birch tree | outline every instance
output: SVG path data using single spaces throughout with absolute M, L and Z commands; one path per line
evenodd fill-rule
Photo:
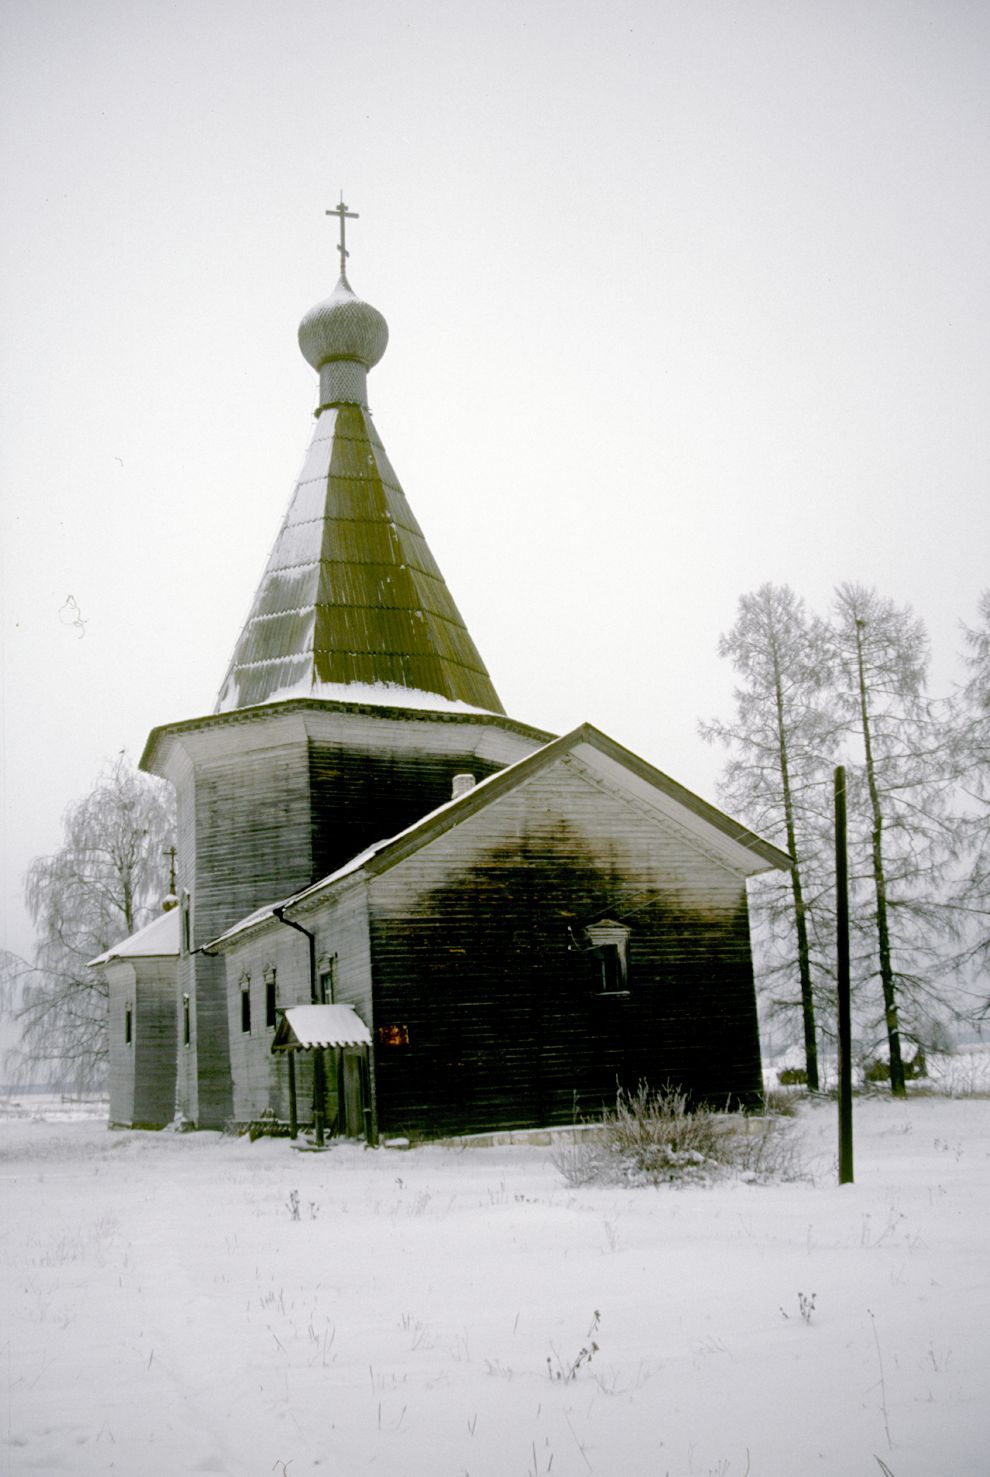
M 807 613 L 803 603 L 789 587 L 767 584 L 740 598 L 737 622 L 719 641 L 719 655 L 730 660 L 740 680 L 734 692 L 735 716 L 731 722 L 714 721 L 699 725 L 704 739 L 724 745 L 731 751 L 718 789 L 725 805 L 792 855 L 793 865 L 789 877 L 764 884 L 760 916 L 769 930 L 774 961 L 769 969 L 771 980 L 791 982 L 797 974 L 808 1088 L 819 1089 L 816 1001 L 829 970 L 817 943 L 816 912 L 826 895 L 823 818 L 827 811 L 831 724 L 827 709 L 830 645 L 823 622 Z M 793 997 L 773 1000 L 775 1008 L 793 1008 Z
M 87 962 L 149 922 L 161 906 L 169 873 L 165 851 L 174 844 L 174 810 L 169 787 L 136 771 L 122 752 L 105 768 L 91 794 L 68 808 L 63 819 L 64 845 L 53 855 L 34 859 L 25 878 L 25 898 L 37 931 L 34 965 L 20 972 L 19 1002 L 14 1012 L 20 1026 L 21 1046 L 11 1054 L 13 1070 L 23 1077 L 44 1075 L 51 1081 L 71 1079 L 81 1086 L 99 1085 L 105 1077 L 107 1054 L 107 988 L 101 972 L 88 969 Z

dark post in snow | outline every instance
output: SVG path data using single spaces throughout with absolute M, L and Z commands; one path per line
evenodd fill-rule
M 315 1141 L 317 1147 L 322 1148 L 325 1143 L 325 1117 L 326 1083 L 324 1053 L 318 1045 L 314 1051 L 314 1091 L 313 1106 Z
M 295 1068 L 295 1051 L 289 1050 L 286 1055 L 288 1078 L 288 1090 L 290 1125 L 290 1139 L 294 1141 L 298 1134 L 298 1117 Z
M 850 971 L 847 852 L 846 839 L 846 773 L 843 765 L 835 769 L 835 834 L 838 1024 L 839 1096 L 839 1184 L 853 1182 L 852 1089 Z

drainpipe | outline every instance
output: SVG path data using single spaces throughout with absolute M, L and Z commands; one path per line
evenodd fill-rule
M 323 1147 L 325 1143 L 325 1068 L 323 1052 L 317 1047 L 314 1051 L 314 1118 L 315 1140 L 317 1147 Z M 283 904 L 272 908 L 272 915 L 281 923 L 303 934 L 308 939 L 311 1003 L 317 1003 L 316 961 L 316 942 L 314 934 L 296 922 L 285 917 Z

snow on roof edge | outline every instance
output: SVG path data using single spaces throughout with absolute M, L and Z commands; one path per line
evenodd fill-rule
M 485 709 L 421 689 L 409 688 L 397 683 L 332 683 L 313 681 L 308 675 L 297 682 L 273 692 L 261 702 L 248 706 L 268 706 L 299 698 L 420 711 L 453 712 L 472 715 L 505 716 L 490 709 Z M 236 702 L 215 707 L 215 714 L 238 711 Z
M 88 962 L 86 967 L 97 967 L 118 958 L 137 957 L 170 957 L 179 953 L 179 908 L 174 908 L 157 916 L 133 934 L 122 940 Z

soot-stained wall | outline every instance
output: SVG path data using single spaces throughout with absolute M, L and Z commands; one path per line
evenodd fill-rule
M 313 880 L 330 873 L 372 844 L 397 834 L 452 798 L 452 780 L 457 773 L 468 772 L 480 780 L 502 766 L 472 755 L 448 755 L 411 752 L 378 754 L 351 751 L 343 747 L 310 743 L 309 756 Z
M 616 1089 L 672 1082 L 715 1104 L 756 1104 L 760 1094 L 760 1061 L 744 883 L 702 858 L 696 865 L 711 872 L 711 903 L 700 902 L 696 878 L 691 901 L 651 870 L 649 854 L 632 863 L 629 847 L 598 847 L 564 820 L 549 829 L 530 832 L 492 847 L 434 889 L 422 890 L 422 868 L 411 906 L 372 910 L 371 933 L 374 976 L 379 1128 L 382 1132 L 443 1133 L 569 1122 L 614 1100 Z M 583 928 L 606 915 L 628 924 L 628 997 L 603 996 L 601 959 L 588 948 Z

